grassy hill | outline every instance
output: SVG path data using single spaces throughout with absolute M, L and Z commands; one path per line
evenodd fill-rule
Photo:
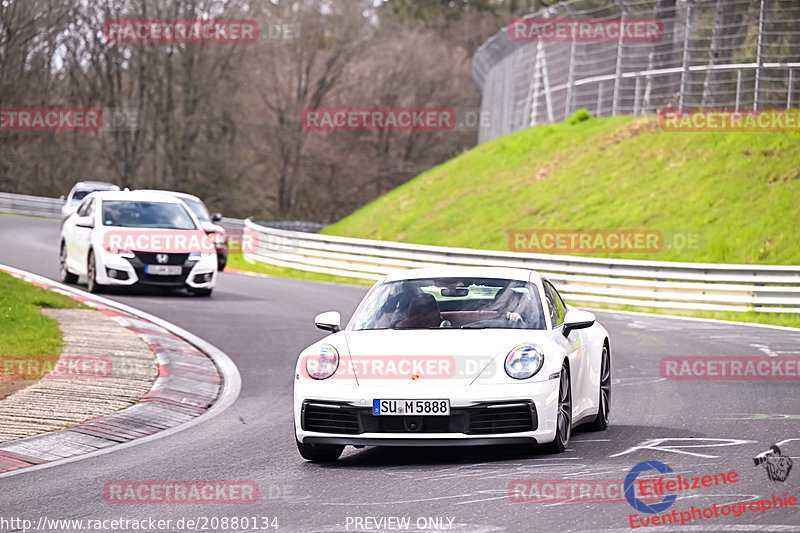
M 679 249 L 667 247 L 656 253 L 648 252 L 586 255 L 656 260 L 776 264 L 800 264 L 800 133 L 771 132 L 755 133 L 722 133 L 666 132 L 659 129 L 656 117 L 615 117 L 531 128 L 479 146 L 428 171 L 326 229 L 327 234 L 416 243 L 509 251 L 509 233 L 515 230 L 545 229 L 564 230 L 626 229 L 660 229 L 666 236 L 685 232 L 700 238 L 697 246 Z

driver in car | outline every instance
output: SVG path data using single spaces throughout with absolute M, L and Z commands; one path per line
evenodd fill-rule
M 508 289 L 508 288 L 499 292 L 495 297 L 494 307 L 497 312 L 511 322 L 528 324 L 539 321 L 535 319 L 535 312 L 530 300 L 526 294 Z

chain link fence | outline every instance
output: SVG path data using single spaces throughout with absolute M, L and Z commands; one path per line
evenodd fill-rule
M 535 12 L 502 29 L 483 44 L 473 57 L 473 77 L 482 95 L 482 112 L 488 117 L 479 130 L 479 144 L 541 123 L 561 122 L 578 108 L 587 108 L 594 116 L 638 115 L 666 108 L 686 110 L 695 109 L 763 110 L 797 107 L 800 83 L 800 0 L 570 0 Z M 646 43 L 630 40 L 621 31 L 618 39 L 577 39 L 574 31 L 568 39 L 549 39 L 543 31 L 570 21 L 595 21 L 599 19 L 618 20 L 622 25 L 640 20 L 655 20 L 659 27 L 658 38 Z

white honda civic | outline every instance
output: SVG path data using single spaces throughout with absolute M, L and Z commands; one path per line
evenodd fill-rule
M 199 221 L 189 208 L 179 199 L 164 193 L 129 191 L 93 192 L 86 196 L 75 212 L 66 219 L 62 227 L 60 242 L 60 278 L 67 283 L 76 283 L 79 276 L 86 276 L 89 292 L 98 292 L 107 286 L 145 285 L 166 288 L 185 288 L 199 296 L 210 296 L 216 282 L 217 260 L 214 243 L 203 230 Z
M 297 361 L 294 387 L 294 418 L 297 446 L 301 455 L 307 460 L 326 461 L 338 459 L 345 446 L 438 446 L 510 444 L 545 445 L 551 452 L 562 452 L 568 445 L 572 429 L 582 423 L 600 431 L 607 428 L 611 385 L 611 360 L 608 334 L 591 313 L 566 305 L 552 284 L 537 273 L 525 269 L 444 266 L 391 273 L 374 285 L 364 298 L 344 330 L 340 330 L 340 314 L 333 311 L 316 316 L 315 326 L 333 333 L 302 351 Z

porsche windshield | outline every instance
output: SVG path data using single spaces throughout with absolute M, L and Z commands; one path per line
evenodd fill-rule
M 353 320 L 351 330 L 460 328 L 465 329 L 547 329 L 537 288 L 533 283 L 503 279 L 456 278 L 434 279 L 406 280 L 387 283 L 378 287 L 369 294 L 359 307 Z

